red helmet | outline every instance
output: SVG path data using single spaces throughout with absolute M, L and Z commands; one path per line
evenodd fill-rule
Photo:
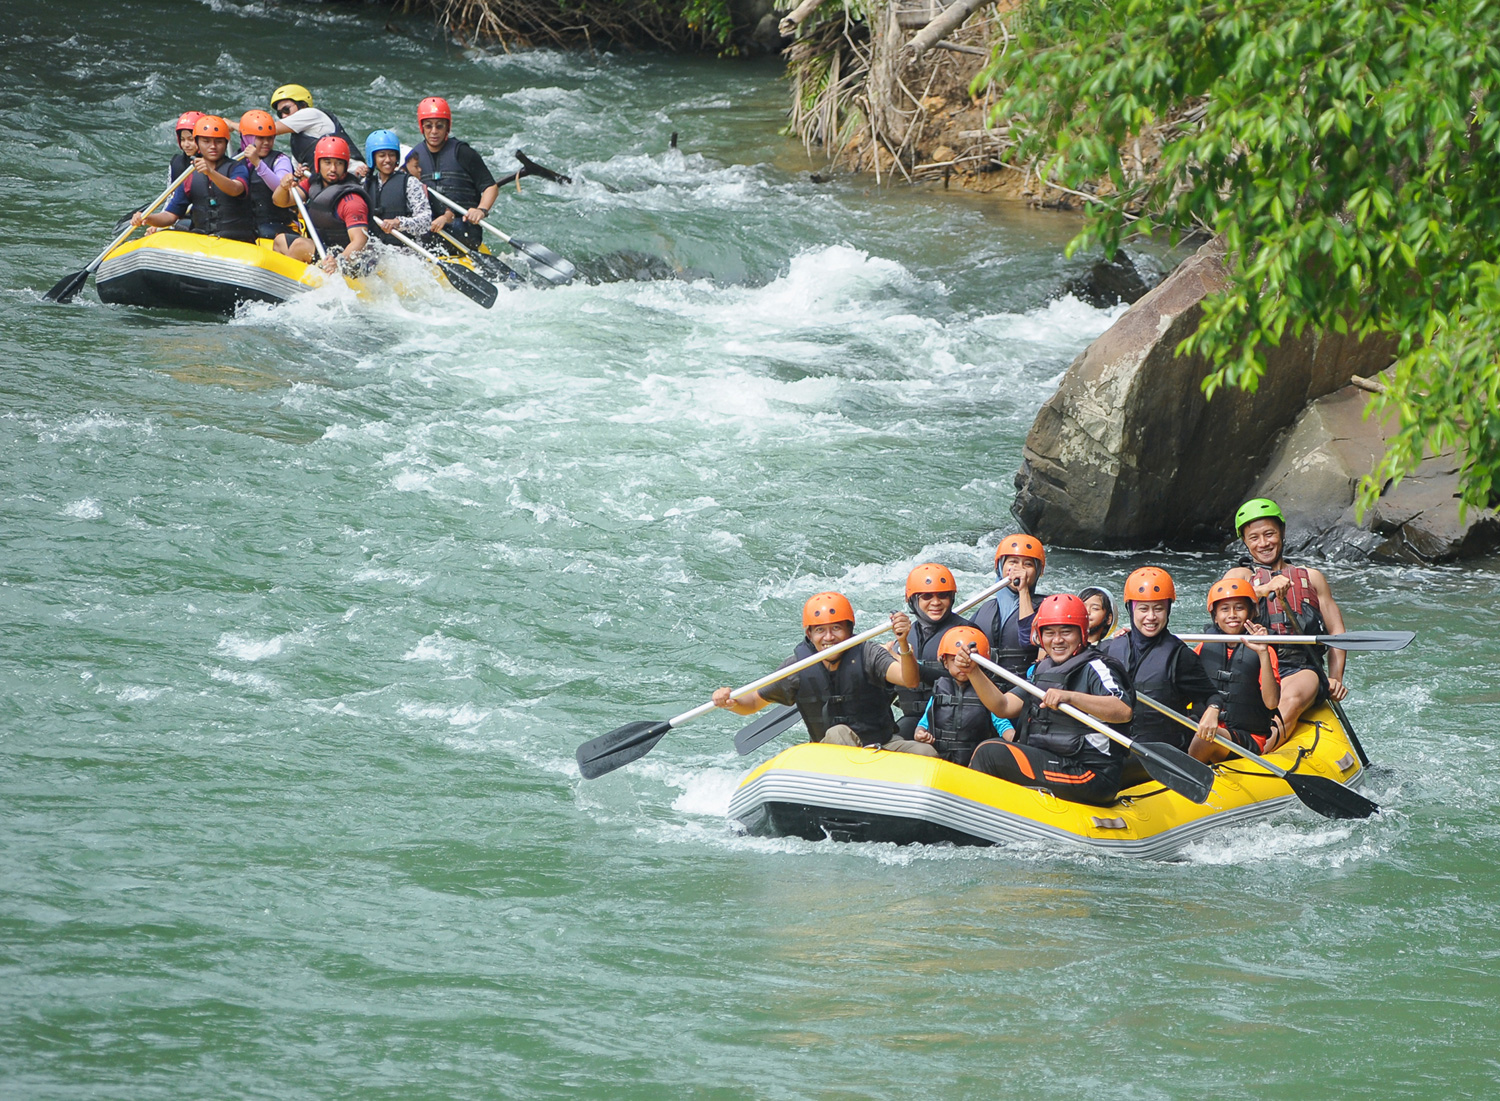
M 1013 534 L 1000 539 L 995 558 L 995 565 L 998 572 L 1003 558 L 1009 556 L 1030 557 L 1037 561 L 1037 570 L 1039 578 L 1045 567 L 1045 550 L 1040 541 L 1026 534 Z
M 175 131 L 180 132 L 184 130 L 193 131 L 197 122 L 202 116 L 203 113 L 198 111 L 186 111 L 179 116 L 174 127 Z
M 1247 599 L 1254 608 L 1256 604 L 1256 595 L 1253 585 L 1245 579 L 1225 577 L 1210 587 L 1207 598 L 1207 609 L 1211 615 L 1217 603 L 1223 600 L 1239 597 Z
M 330 135 L 319 139 L 314 150 L 314 165 L 318 164 L 324 159 L 334 159 L 349 162 L 351 158 L 349 146 L 345 139 L 336 135 Z
M 1031 643 L 1040 646 L 1042 627 L 1050 625 L 1067 625 L 1077 627 L 1082 637 L 1086 637 L 1088 625 L 1088 612 L 1083 600 L 1073 594 L 1054 594 L 1043 599 L 1035 614 L 1032 624 Z
M 987 659 L 991 652 L 989 640 L 981 629 L 971 626 L 958 626 L 950 629 L 940 639 L 937 657 L 941 658 L 959 653 L 960 643 L 966 649 L 971 649 Z
M 438 118 L 451 122 L 452 116 L 448 102 L 443 98 L 435 96 L 429 96 L 420 101 L 417 111 L 417 118 L 419 125 L 427 119 Z
M 276 137 L 275 120 L 269 112 L 257 108 L 244 112 L 240 120 L 239 127 L 240 132 L 243 137 Z
M 910 572 L 906 581 L 905 592 L 906 599 L 910 601 L 913 596 L 920 593 L 947 593 L 956 595 L 957 587 L 951 571 L 937 563 L 925 563 L 917 567 Z
M 195 137 L 223 138 L 227 140 L 230 136 L 231 130 L 226 120 L 220 117 L 206 114 L 200 116 L 196 121 L 193 128 Z
M 823 592 L 814 595 L 807 600 L 804 606 L 802 621 L 805 630 L 817 625 L 847 621 L 852 625 L 855 619 L 855 615 L 852 605 L 844 595 L 836 592 Z
M 1155 567 L 1143 567 L 1136 570 L 1128 577 L 1124 587 L 1124 598 L 1126 602 L 1135 601 L 1176 600 L 1175 587 L 1171 577 L 1166 571 Z

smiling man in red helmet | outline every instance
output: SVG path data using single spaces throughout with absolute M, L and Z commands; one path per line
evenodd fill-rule
M 452 116 L 447 100 L 430 95 L 419 103 L 417 115 L 424 142 L 413 149 L 419 162 L 422 182 L 464 208 L 466 212 L 461 218 L 448 208 L 433 218 L 432 231 L 445 230 L 471 248 L 479 248 L 483 234 L 478 224 L 490 211 L 498 197 L 499 187 L 482 157 L 466 143 L 451 136 Z M 434 210 L 442 205 L 434 202 Z
M 1060 798 L 1092 805 L 1107 805 L 1116 801 L 1125 751 L 1110 739 L 1058 709 L 1066 703 L 1128 733 L 1136 699 L 1126 671 L 1114 660 L 1086 643 L 1088 614 L 1082 600 L 1070 593 L 1047 596 L 1035 612 L 1031 640 L 1044 651 L 1029 679 L 1046 693 L 1040 701 L 1016 688 L 1002 693 L 981 668 L 967 660 L 967 652 L 955 656 L 955 669 L 966 674 L 980 699 L 993 714 L 1014 721 L 1017 729 L 1004 740 L 985 741 L 974 750 L 970 768 L 1021 785 L 1050 791 Z
M 911 620 L 900 612 L 890 615 L 898 646 L 896 657 L 873 639 L 753 693 L 734 698 L 729 687 L 718 688 L 712 698 L 714 705 L 747 716 L 772 703 L 797 706 L 812 741 L 838 745 L 863 746 L 936 757 L 933 747 L 900 736 L 892 710 L 895 688 L 915 688 L 922 682 L 918 662 L 909 640 Z M 807 599 L 803 612 L 804 639 L 786 664 L 812 656 L 854 636 L 854 609 L 846 597 L 838 592 L 824 592 Z

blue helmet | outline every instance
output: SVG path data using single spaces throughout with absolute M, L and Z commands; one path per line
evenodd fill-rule
M 400 151 L 400 141 L 395 131 L 388 129 L 381 129 L 370 133 L 365 144 L 365 158 L 367 162 L 373 165 L 374 161 L 374 154 L 379 151 L 389 150 L 396 152 L 399 159 Z

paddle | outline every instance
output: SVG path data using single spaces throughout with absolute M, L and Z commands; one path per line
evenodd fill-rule
M 1274 645 L 1323 645 L 1347 651 L 1397 651 L 1406 647 L 1415 637 L 1415 631 L 1353 631 L 1331 635 L 1268 635 L 1263 637 Z M 1178 636 L 1182 641 L 1190 643 L 1205 642 L 1221 642 L 1238 637 L 1219 634 L 1184 634 Z
M 516 150 L 514 156 L 522 163 L 523 168 L 518 175 L 530 176 L 535 175 L 559 184 L 573 184 L 571 177 L 541 165 L 533 161 L 520 150 Z
M 556 285 L 564 285 L 572 281 L 577 272 L 574 265 L 543 245 L 523 241 L 512 237 L 487 220 L 481 220 L 479 224 L 485 229 L 493 233 L 531 261 L 533 271 L 541 278 Z M 428 193 L 461 216 L 467 213 L 465 209 L 429 185 Z
M 457 238 L 443 230 L 435 230 L 437 235 L 473 262 L 482 273 L 493 279 L 509 282 L 517 277 L 517 273 L 498 259 L 481 251 L 470 248 Z
M 471 270 L 447 258 L 436 256 L 399 231 L 391 229 L 388 234 L 438 268 L 447 279 L 450 285 L 486 309 L 493 307 L 498 295 L 498 287 Z
M 1205 803 L 1212 790 L 1214 775 L 1210 767 L 1169 745 L 1134 741 L 1078 708 L 1066 703 L 1057 709 L 1124 746 L 1140 758 L 1148 775 L 1166 787 L 1195 803 Z M 974 663 L 1038 698 L 1042 698 L 1047 694 L 1041 688 L 973 651 L 968 654 Z
M 1361 762 L 1362 766 L 1369 767 L 1370 762 L 1351 723 L 1340 702 L 1331 698 L 1331 696 L 1326 698 L 1349 738 L 1352 745 Z
M 734 744 L 738 755 L 747 755 L 791 728 L 800 720 L 800 711 L 793 705 L 779 706 L 742 728 L 736 735 Z M 954 613 L 961 613 L 979 605 L 1005 587 L 1006 583 L 1001 581 L 978 593 L 953 609 Z
M 1378 805 L 1349 788 L 1326 777 L 1301 774 L 1283 769 L 1261 756 L 1239 745 L 1220 734 L 1215 734 L 1215 741 L 1227 749 L 1259 765 L 1272 774 L 1286 781 L 1295 795 L 1310 809 L 1323 816 L 1336 819 L 1366 819 L 1380 810 Z M 1160 713 L 1196 731 L 1198 723 L 1137 690 L 1136 698 Z
M 69 274 L 59 281 L 44 295 L 44 299 L 62 304 L 68 303 L 84 288 L 90 275 L 96 272 L 108 254 L 124 242 L 138 227 L 130 225 L 117 235 L 86 268 Z M 149 215 L 170 199 L 172 195 L 192 174 L 195 169 L 189 168 L 181 174 L 151 203 L 140 212 Z M 229 160 L 235 161 L 243 157 L 242 153 Z
M 327 254 L 323 244 L 308 213 L 299 184 L 294 182 L 290 190 L 303 225 L 318 254 L 320 261 L 326 259 Z

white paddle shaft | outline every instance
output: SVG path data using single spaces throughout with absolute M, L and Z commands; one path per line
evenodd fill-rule
M 1132 748 L 1134 743 L 1131 739 L 1083 711 L 1070 704 L 1064 703 L 1057 709 L 1070 716 L 1127 748 Z M 968 654 L 972 661 L 988 671 L 996 674 L 1039 699 L 1045 697 L 1046 692 L 1032 683 L 973 651 Z

